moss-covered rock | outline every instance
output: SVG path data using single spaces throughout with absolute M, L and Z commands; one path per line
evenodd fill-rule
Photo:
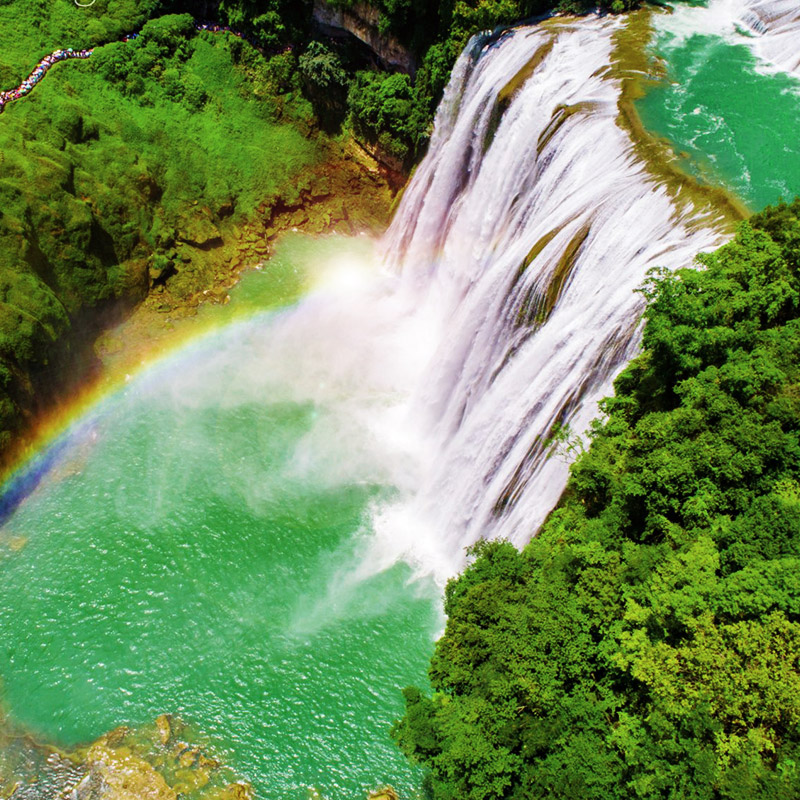
M 199 800 L 252 800 L 254 795 L 249 785 L 236 779 L 236 775 L 208 753 L 208 744 L 191 728 L 170 715 L 161 715 L 155 722 L 136 729 L 123 726 L 110 732 L 88 746 L 67 752 L 38 743 L 0 717 L 0 796 L 18 800 L 51 800 L 62 797 L 74 800 L 174 800 L 186 796 Z

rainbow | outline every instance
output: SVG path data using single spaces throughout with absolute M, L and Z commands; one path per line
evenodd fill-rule
M 131 382 L 152 371 L 192 347 L 212 338 L 225 328 L 265 313 L 265 309 L 244 310 L 227 320 L 189 318 L 176 330 L 167 332 L 153 340 L 148 339 L 149 346 L 145 350 L 128 354 L 128 360 L 120 367 L 113 366 L 102 371 L 100 376 L 84 385 L 70 397 L 61 399 L 49 410 L 36 419 L 30 430 L 12 450 L 6 466 L 0 473 L 0 527 L 4 524 L 23 500 L 31 494 L 69 446 L 73 435 L 88 418 L 102 410 L 103 405 L 113 399 Z

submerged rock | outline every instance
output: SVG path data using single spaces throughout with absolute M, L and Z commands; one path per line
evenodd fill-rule
M 0 796 L 12 800 L 160 800 L 175 800 L 179 797 L 190 797 L 194 800 L 253 800 L 254 795 L 250 786 L 237 780 L 232 771 L 204 752 L 207 746 L 192 729 L 170 715 L 161 715 L 154 722 L 137 729 L 122 726 L 108 733 L 87 747 L 66 753 L 49 746 L 39 744 L 23 733 L 12 729 L 0 716 Z
M 207 800 L 253 800 L 255 796 L 252 788 L 248 784 L 240 783 L 233 783 L 207 796 Z
M 176 800 L 177 794 L 166 782 L 164 778 L 151 764 L 124 748 L 115 749 L 102 739 L 90 748 L 86 760 L 87 774 L 73 791 L 71 797 L 75 800 Z
M 368 800 L 399 800 L 397 792 L 390 786 L 386 786 L 369 794 Z
M 160 741 L 162 745 L 167 745 L 171 737 L 172 732 L 171 731 L 170 716 L 165 714 L 156 718 L 155 723 L 157 727 Z

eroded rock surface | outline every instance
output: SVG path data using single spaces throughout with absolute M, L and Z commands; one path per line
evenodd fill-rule
M 358 2 L 349 8 L 333 8 L 324 0 L 315 0 L 313 14 L 315 22 L 324 29 L 346 31 L 369 47 L 377 57 L 385 66 L 413 74 L 416 67 L 415 59 L 412 53 L 399 42 L 394 36 L 381 34 L 379 28 L 379 11 L 369 4 Z
M 0 720 L 0 798 L 11 800 L 178 800 L 253 800 L 254 794 L 249 784 L 236 781 L 234 773 L 208 754 L 207 746 L 191 728 L 169 715 L 162 715 L 153 723 L 138 729 L 119 727 L 86 747 L 68 753 L 37 743 L 26 735 L 14 731 Z

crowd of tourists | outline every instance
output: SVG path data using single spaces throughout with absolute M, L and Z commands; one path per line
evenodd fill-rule
M 0 111 L 1 113 L 6 103 L 20 98 L 29 93 L 42 79 L 50 68 L 56 63 L 73 58 L 87 58 L 91 56 L 93 49 L 75 50 L 68 48 L 57 50 L 40 61 L 28 77 L 16 88 L 8 91 L 0 92 Z
M 53 65 L 61 61 L 73 58 L 87 58 L 91 56 L 94 49 L 75 50 L 71 48 L 57 50 L 40 61 L 31 73 L 17 88 L 7 91 L 0 91 L 0 113 L 2 112 L 6 103 L 20 98 L 28 94 L 42 79 Z M 248 37 L 237 31 L 233 30 L 229 27 L 210 22 L 198 22 L 194 26 L 199 30 L 230 33 L 240 38 L 250 41 Z M 139 37 L 138 32 L 124 36 L 123 41 L 130 41 Z

